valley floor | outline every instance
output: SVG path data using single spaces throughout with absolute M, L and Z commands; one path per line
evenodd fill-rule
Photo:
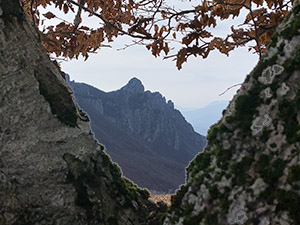
M 150 200 L 156 203 L 161 202 L 163 202 L 169 206 L 171 206 L 171 197 L 175 194 L 162 194 L 160 195 L 150 195 L 149 200 Z

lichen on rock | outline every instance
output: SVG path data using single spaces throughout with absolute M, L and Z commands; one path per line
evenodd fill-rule
M 196 224 L 299 224 L 300 219 L 299 210 L 300 189 L 298 172 L 299 168 L 300 124 L 300 97 L 299 93 L 300 81 L 300 40 L 300 7 L 298 3 L 293 9 L 289 16 L 279 26 L 267 51 L 254 69 L 246 78 L 242 86 L 225 111 L 223 117 L 216 125 L 212 126 L 208 134 L 208 143 L 204 152 L 199 154 L 190 164 L 187 170 L 187 183 L 173 198 L 173 205 L 163 225 Z

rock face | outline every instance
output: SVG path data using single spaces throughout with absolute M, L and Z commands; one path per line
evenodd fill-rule
M 107 224 L 111 225 L 124 224 L 151 224 L 150 210 L 156 207 L 148 201 L 148 191 L 138 189 L 136 185 L 121 177 L 120 170 L 103 151 L 103 147 L 95 141 L 89 127 L 86 116 L 79 112 L 71 94 L 71 90 L 67 85 L 56 65 L 50 61 L 42 46 L 38 43 L 33 29 L 26 21 L 18 0 L 0 0 L 0 221 L 0 225 L 49 224 L 71 225 L 88 224 Z
M 247 78 L 239 91 L 227 108 L 221 120 L 210 129 L 208 136 L 208 144 L 204 152 L 198 155 L 191 163 L 187 169 L 187 185 L 183 186 L 173 199 L 172 209 L 165 220 L 164 225 L 195 224 L 253 224 L 257 225 L 274 224 L 300 224 L 300 155 L 299 151 L 300 143 L 300 43 L 300 5 L 298 4 L 293 11 L 278 28 L 268 49 L 258 64 Z
M 195 132 L 190 124 L 189 125 L 179 111 L 175 109 L 172 101 L 168 101 L 159 93 L 145 92 L 141 81 L 136 78 L 132 78 L 127 84 L 119 90 L 107 93 L 85 84 L 73 82 L 69 82 L 74 92 L 74 96 L 79 106 L 88 114 L 91 119 L 91 127 L 97 139 L 106 146 L 108 152 L 114 161 L 120 165 L 125 176 L 129 178 L 142 187 L 145 187 L 153 191 L 164 192 L 174 192 L 179 186 L 185 182 L 185 168 L 195 155 L 204 149 L 205 142 L 205 138 Z
M 162 224 L 159 220 L 153 221 L 153 213 L 149 213 L 154 206 L 146 200 L 147 193 L 121 177 L 119 169 L 113 164 L 94 139 L 89 129 L 86 116 L 78 111 L 68 88 L 57 67 L 50 61 L 40 44 L 37 44 L 33 30 L 26 22 L 18 0 L 0 0 L 0 169 L 0 224 L 8 225 L 39 224 L 99 224 L 103 225 L 130 224 Z M 207 149 L 192 161 L 188 168 L 187 185 L 183 186 L 174 198 L 172 207 L 163 223 L 164 225 L 185 224 L 255 224 L 300 224 L 299 212 L 300 200 L 300 162 L 299 158 L 300 136 L 300 91 L 300 5 L 298 4 L 293 11 L 279 27 L 266 53 L 250 75 L 248 75 L 241 89 L 231 102 L 221 120 L 209 132 Z
M 143 93 L 144 91 L 144 87 L 142 83 L 139 79 L 135 78 L 132 78 L 128 83 L 127 85 L 121 88 L 121 91 L 127 92 L 133 94 L 139 93 Z

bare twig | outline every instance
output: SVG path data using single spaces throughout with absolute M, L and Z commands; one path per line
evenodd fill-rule
M 78 34 L 76 33 L 75 33 L 72 31 L 73 32 L 60 30 L 58 31 L 50 31 L 44 34 L 45 35 L 56 34 L 69 35 Z
M 74 21 L 74 24 L 73 33 L 75 33 L 81 21 L 81 13 L 82 9 L 81 5 L 85 4 L 84 3 L 84 0 L 81 0 L 79 5 L 78 7 L 78 11 Z
M 236 84 L 232 86 L 231 86 L 225 90 L 225 91 L 218 95 L 220 96 L 224 95 L 226 92 L 235 87 L 238 86 L 242 85 L 242 83 L 238 83 L 240 84 Z
M 67 61 L 70 61 L 64 58 L 61 58 L 50 56 L 50 59 L 58 61 L 58 60 L 63 61 L 69 62 Z
M 82 8 L 84 10 L 88 12 L 101 19 L 107 26 L 111 27 L 116 30 L 125 35 L 135 38 L 146 39 L 151 40 L 155 40 L 157 39 L 151 36 L 148 36 L 134 35 L 127 32 L 123 30 L 111 23 L 106 20 L 101 14 L 97 13 L 90 9 L 72 0 L 69 0 L 67 1 L 77 6 Z
M 142 40 L 138 40 L 140 41 L 133 41 L 133 43 L 129 44 L 125 44 L 125 46 L 121 48 L 118 48 L 117 51 L 121 51 L 133 46 L 138 45 L 142 45 L 142 43 L 143 45 Z
M 153 21 L 155 17 L 155 16 L 159 11 L 162 5 L 163 1 L 164 0 L 161 0 L 159 4 L 160 5 L 158 5 L 156 10 L 152 16 Z M 149 29 L 151 29 L 152 28 L 154 24 L 152 24 Z
M 257 47 L 258 52 L 259 54 L 259 58 L 261 58 L 262 54 L 261 47 L 259 41 L 259 37 L 257 24 L 254 17 L 252 9 L 252 1 L 250 0 L 250 5 L 249 9 L 252 20 L 254 24 L 255 34 L 255 40 Z
M 32 20 L 34 27 L 36 27 L 35 18 L 34 17 L 35 11 L 34 13 L 33 8 L 34 0 L 31 0 L 31 3 L 30 8 L 31 12 Z

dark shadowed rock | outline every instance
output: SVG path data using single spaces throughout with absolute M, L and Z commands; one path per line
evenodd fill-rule
M 0 225 L 50 225 L 88 225 L 97 224 L 102 225 L 133 224 L 138 225 L 153 224 L 156 206 L 147 200 L 149 193 L 140 189 L 135 185 L 122 177 L 119 167 L 112 163 L 110 159 L 105 153 L 102 146 L 95 141 L 89 127 L 88 119 L 84 114 L 80 113 L 71 95 L 71 90 L 66 83 L 59 69 L 49 58 L 42 46 L 37 41 L 34 29 L 26 22 L 24 14 L 18 0 L 0 0 Z

